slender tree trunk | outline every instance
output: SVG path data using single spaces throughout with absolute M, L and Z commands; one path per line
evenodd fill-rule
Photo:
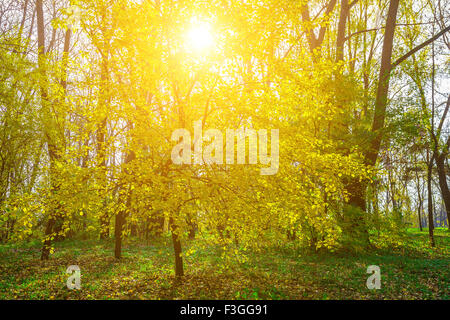
M 136 223 L 134 222 L 132 222 L 130 228 L 131 228 L 130 233 L 131 236 L 133 237 L 137 237 L 138 235 L 138 228 Z
M 375 214 L 376 218 L 376 227 L 378 236 L 380 236 L 381 227 L 380 222 L 379 202 L 379 191 L 378 182 L 374 187 L 375 192 L 374 209 Z
M 110 216 L 108 214 L 106 210 L 106 187 L 107 181 L 106 158 L 106 146 L 105 142 L 106 130 L 106 118 L 104 118 L 101 123 L 97 131 L 97 149 L 99 161 L 98 160 L 98 165 L 101 172 L 100 183 L 99 183 L 101 190 L 101 195 L 103 198 L 103 204 L 102 211 L 104 211 L 100 213 L 100 223 L 101 227 L 100 234 L 100 239 L 108 239 L 109 237 Z
M 337 34 L 336 47 L 336 61 L 342 61 L 344 57 L 344 49 L 345 35 L 347 19 L 350 10 L 349 1 L 347 0 L 341 0 L 340 14 L 339 18 Z
M 116 216 L 115 219 L 115 256 L 116 260 L 121 258 L 122 244 L 122 238 L 123 226 L 125 222 L 125 213 L 122 209 Z
M 421 212 L 423 207 L 423 201 L 421 196 L 420 183 L 417 172 L 416 171 L 417 187 L 418 203 L 417 207 L 418 213 L 419 225 L 420 231 L 423 231 L 422 220 Z
M 422 217 L 421 213 L 423 212 L 423 203 L 421 198 L 419 201 L 418 211 L 419 227 L 420 231 L 423 231 L 422 221 Z
M 189 239 L 195 239 L 196 229 L 197 229 L 196 216 L 194 212 L 194 214 L 190 213 L 187 218 L 187 224 L 189 228 Z
M 434 231 L 433 210 L 432 184 L 432 175 L 433 159 L 429 159 L 429 152 L 427 149 L 427 181 L 428 203 L 428 226 L 430 241 L 431 246 L 435 248 Z
M 177 233 L 176 226 L 172 217 L 170 220 L 170 225 L 172 236 L 174 250 L 175 260 L 175 274 L 177 278 L 181 278 L 184 274 L 183 265 L 182 255 L 181 257 L 182 251 L 181 242 L 179 237 Z
M 22 40 L 22 36 L 25 23 L 26 19 L 28 6 L 29 0 L 25 0 L 25 1 L 23 9 L 22 19 L 20 24 L 19 33 L 19 39 Z
M 122 197 L 126 197 L 126 207 L 124 210 L 120 210 L 116 215 L 115 220 L 115 259 L 121 259 L 122 241 L 123 226 L 125 225 L 127 213 L 130 209 L 131 205 L 131 188 L 128 188 L 128 191 L 124 194 L 122 194 Z M 125 160 L 125 165 L 131 163 L 135 158 L 135 153 L 130 149 Z M 125 176 L 131 173 L 125 167 L 124 172 Z

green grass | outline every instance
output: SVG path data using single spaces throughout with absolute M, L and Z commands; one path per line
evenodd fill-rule
M 341 253 L 309 254 L 294 247 L 268 248 L 261 252 L 249 254 L 247 262 L 234 262 L 226 268 L 215 248 L 198 249 L 184 260 L 186 275 L 181 282 L 174 281 L 172 245 L 169 237 L 156 241 L 151 244 L 129 241 L 124 248 L 122 261 L 116 261 L 113 257 L 113 241 L 78 241 L 68 240 L 56 244 L 55 252 L 50 261 L 40 262 L 40 242 L 35 242 L 17 245 L 9 244 L 0 246 L 0 299 L 443 299 L 448 300 L 450 296 L 450 233 L 443 229 L 436 229 L 437 248 L 429 247 L 427 230 L 409 229 L 401 244 L 394 249 L 390 248 L 379 249 L 366 254 L 355 255 Z M 82 277 L 82 289 L 71 291 L 66 288 L 67 275 L 64 270 L 70 265 L 80 265 Z M 377 265 L 381 267 L 382 286 L 380 290 L 370 290 L 366 288 L 366 270 L 369 265 Z M 198 247 L 199 240 L 183 244 L 185 250 L 192 246 Z

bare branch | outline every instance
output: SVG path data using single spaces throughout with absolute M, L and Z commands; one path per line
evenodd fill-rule
M 450 31 L 450 25 L 442 30 L 437 34 L 431 38 L 419 45 L 395 61 L 391 66 L 391 70 L 393 69 L 409 57 L 421 49 L 430 44 L 436 40 L 447 32 Z

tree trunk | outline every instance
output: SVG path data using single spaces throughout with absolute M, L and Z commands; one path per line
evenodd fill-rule
M 48 260 L 51 248 L 52 241 L 51 240 L 51 236 L 53 232 L 53 227 L 56 221 L 55 218 L 50 218 L 48 222 L 47 223 L 45 231 L 45 238 L 43 246 L 41 253 L 41 260 Z
M 420 231 L 423 231 L 422 220 L 421 212 L 422 210 L 423 205 L 422 200 L 420 194 L 418 194 L 418 211 L 419 227 Z
M 369 149 L 365 152 L 365 162 L 369 165 L 375 165 L 380 148 L 383 135 L 382 130 L 384 126 L 389 86 L 389 79 L 391 68 L 391 62 L 393 43 L 399 0 L 391 0 L 388 12 L 384 37 L 381 64 L 375 106 L 375 112 L 371 131 L 376 134 Z M 349 193 L 349 199 L 348 204 L 359 208 L 364 212 L 366 211 L 366 201 L 365 196 L 367 184 L 361 181 L 353 179 L 346 184 L 346 188 Z M 343 54 L 343 47 L 346 21 L 350 8 L 347 0 L 342 0 L 341 5 L 341 11 L 338 29 L 337 44 L 337 60 L 341 59 Z M 368 229 L 363 217 L 355 218 L 351 223 L 351 229 L 361 231 L 364 238 L 364 242 L 370 245 L 370 241 Z
M 121 211 L 116 215 L 115 220 L 115 256 L 116 260 L 121 258 L 122 243 L 122 238 L 123 226 L 125 222 L 125 211 Z
M 344 49 L 345 35 L 347 18 L 349 14 L 350 9 L 349 2 L 348 0 L 341 0 L 341 4 L 339 20 L 338 25 L 337 35 L 336 46 L 336 61 L 342 61 L 344 57 Z
M 323 42 L 327 29 L 327 25 L 325 22 L 320 28 L 318 37 L 317 38 L 313 29 L 307 30 L 307 35 L 310 51 L 314 55 L 316 49 L 320 48 Z M 311 20 L 309 12 L 308 4 L 305 4 L 302 9 L 302 19 L 304 23 L 309 24 L 311 23 Z M 325 18 L 330 15 L 336 6 L 337 0 L 328 1 L 324 15 Z
M 419 225 L 420 231 L 423 231 L 422 220 L 421 211 L 422 213 L 423 206 L 423 202 L 421 190 L 420 186 L 420 182 L 419 177 L 417 171 L 415 173 L 416 177 L 416 181 L 418 200 L 417 207 L 418 213 Z M 418 159 L 414 158 L 415 161 L 418 161 L 416 160 Z
M 349 200 L 348 198 L 347 204 L 353 207 L 359 208 L 362 214 L 366 212 L 366 194 L 367 184 L 363 181 L 359 181 L 359 179 L 352 179 L 346 183 L 346 189 L 349 195 Z M 368 248 L 370 245 L 370 240 L 368 227 L 364 218 L 362 215 L 348 217 L 351 219 L 349 229 L 345 231 L 353 233 L 357 231 L 362 240 Z
M 115 258 L 120 260 L 121 256 L 122 244 L 122 240 L 123 226 L 125 225 L 127 213 L 127 210 L 130 210 L 131 204 L 131 188 L 128 188 L 127 194 L 122 194 L 122 198 L 124 195 L 126 198 L 126 209 L 120 211 L 116 214 L 115 221 Z M 125 159 L 125 166 L 131 162 L 135 159 L 135 154 L 133 151 L 129 151 Z M 123 171 L 125 175 L 131 174 L 126 167 Z M 121 202 L 119 199 L 119 203 Z
M 433 210 L 432 186 L 432 175 L 433 159 L 429 160 L 429 152 L 427 149 L 427 181 L 428 203 L 428 226 L 430 241 L 431 246 L 435 248 L 434 231 Z
M 372 142 L 370 147 L 365 154 L 365 162 L 369 165 L 375 165 L 381 145 L 382 137 L 382 131 L 384 124 L 387 102 L 387 98 L 389 87 L 389 77 L 391 69 L 391 62 L 393 43 L 399 0 L 391 0 L 389 7 L 385 30 L 380 71 L 375 106 L 375 113 L 371 131 L 377 134 Z M 349 193 L 349 199 L 348 204 L 358 207 L 365 212 L 366 208 L 365 194 L 367 186 L 365 182 L 361 182 L 356 179 L 347 183 L 346 188 Z M 345 25 L 350 8 L 347 0 L 342 0 L 341 5 L 341 10 L 337 40 L 337 60 L 342 59 L 345 31 Z M 360 221 L 352 221 L 352 225 L 365 229 L 364 235 L 367 239 L 366 243 L 369 243 L 369 234 L 364 222 L 358 219 Z
M 134 222 L 132 222 L 131 225 L 130 235 L 133 237 L 137 237 L 138 235 L 138 228 L 136 223 Z
M 367 151 L 366 156 L 367 163 L 371 165 L 375 165 L 379 152 L 383 136 L 382 130 L 384 126 L 388 96 L 390 77 L 392 52 L 396 21 L 399 3 L 399 0 L 391 0 L 389 6 L 384 37 L 379 77 L 375 104 L 374 117 L 371 131 L 376 135 L 372 142 L 369 150 Z
M 22 40 L 22 36 L 25 23 L 26 19 L 28 6 L 29 0 L 25 0 L 25 1 L 23 9 L 22 19 L 20 24 L 19 33 L 19 38 L 21 42 Z
M 448 225 L 449 230 L 450 228 L 450 192 L 449 187 L 447 183 L 447 177 L 445 169 L 445 159 L 447 155 L 445 152 L 440 154 L 440 155 L 436 157 L 436 164 L 441 192 L 445 206 L 447 217 Z
M 175 260 L 175 274 L 177 278 L 181 278 L 184 274 L 183 265 L 182 255 L 181 257 L 182 251 L 181 242 L 179 237 L 177 233 L 176 226 L 174 222 L 173 218 L 170 218 L 170 225 L 172 236 L 174 250 Z

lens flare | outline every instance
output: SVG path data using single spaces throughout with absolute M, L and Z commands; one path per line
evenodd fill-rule
M 209 24 L 204 23 L 204 24 L 197 25 L 193 27 L 189 30 L 187 38 L 187 42 L 188 46 L 197 51 L 203 51 L 209 48 L 213 45 L 214 41 L 211 31 L 211 28 Z

